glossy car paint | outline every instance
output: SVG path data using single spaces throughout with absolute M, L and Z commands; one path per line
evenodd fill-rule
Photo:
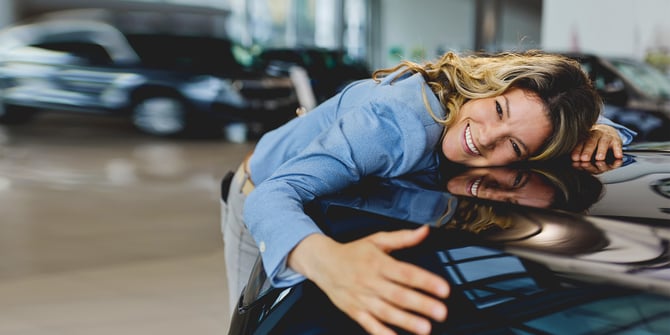
M 525 173 L 542 173 L 546 180 L 559 179 L 553 208 L 535 208 L 444 192 L 445 178 L 430 174 L 404 179 L 370 181 L 310 204 L 308 212 L 325 233 L 340 241 L 347 241 L 379 231 L 414 227 L 418 224 L 431 224 L 431 234 L 425 242 L 416 247 L 394 253 L 395 257 L 419 265 L 445 277 L 452 285 L 452 295 L 445 301 L 450 311 L 446 322 L 433 325 L 433 334 L 598 334 L 626 333 L 665 334 L 670 333 L 670 256 L 668 248 L 670 237 L 670 153 L 666 142 L 650 150 L 643 146 L 627 152 L 621 166 L 596 176 L 558 164 L 549 169 L 519 168 L 520 181 Z M 289 288 L 272 288 L 268 284 L 258 262 L 234 314 L 229 334 L 362 334 L 362 329 L 334 306 L 314 284 L 308 281 Z M 474 216 L 485 220 L 475 223 Z

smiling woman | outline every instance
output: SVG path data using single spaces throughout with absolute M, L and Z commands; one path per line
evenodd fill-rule
M 460 57 L 453 53 L 448 53 L 434 63 L 420 64 L 405 62 L 393 68 L 375 72 L 375 76 L 388 76 L 399 70 L 421 73 L 426 82 L 448 111 L 443 118 L 428 107 L 434 118 L 445 126 L 442 149 L 447 158 L 453 161 L 476 166 L 504 165 L 519 160 L 543 160 L 563 155 L 571 151 L 589 136 L 589 130 L 599 116 L 602 103 L 590 80 L 584 74 L 576 61 L 559 55 L 531 51 L 524 53 L 503 53 L 495 55 Z M 466 158 L 458 158 L 457 153 L 447 147 L 460 142 Z M 500 147 L 507 147 L 507 153 L 503 153 Z
M 430 332 L 430 320 L 445 320 L 448 311 L 441 300 L 449 294 L 449 286 L 445 280 L 428 271 L 397 260 L 389 255 L 392 251 L 418 244 L 427 236 L 427 229 L 378 233 L 347 243 L 340 243 L 323 234 L 304 210 L 305 204 L 320 196 L 337 192 L 367 176 L 391 178 L 422 171 L 436 171 L 445 161 L 472 166 L 504 165 L 529 160 L 544 160 L 568 154 L 582 141 L 588 138 L 600 111 L 601 101 L 577 62 L 564 57 L 532 51 L 523 53 L 506 53 L 493 56 L 459 56 L 449 52 L 434 63 L 419 64 L 404 62 L 393 68 L 376 71 L 372 78 L 355 82 L 308 113 L 263 136 L 254 150 L 235 173 L 224 201 L 222 227 L 231 297 L 238 297 L 242 287 L 234 286 L 248 278 L 251 265 L 259 254 L 272 285 L 285 288 L 309 278 L 329 296 L 334 304 L 357 322 L 370 334 L 390 334 L 395 326 L 420 335 Z M 601 147 L 620 149 L 622 140 L 618 139 L 602 143 Z
M 502 95 L 495 97 L 472 100 L 468 101 L 462 106 L 458 117 L 445 133 L 442 143 L 442 152 L 450 161 L 475 166 L 503 165 L 512 161 L 523 160 L 527 159 L 540 150 L 544 142 L 552 134 L 552 126 L 545 110 L 545 106 L 540 98 L 533 93 L 521 89 L 513 88 Z

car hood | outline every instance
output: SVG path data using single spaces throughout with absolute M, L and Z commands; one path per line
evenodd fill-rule
M 411 179 L 381 180 L 362 184 L 337 195 L 321 199 L 311 211 L 324 232 L 342 241 L 354 239 L 377 231 L 423 224 L 431 225 L 434 236 L 459 234 L 458 246 L 483 246 L 514 254 L 540 263 L 562 273 L 595 281 L 603 281 L 650 289 L 670 295 L 670 259 L 668 255 L 668 242 L 670 238 L 670 152 L 651 150 L 628 150 L 620 167 L 595 175 L 563 165 L 561 174 L 556 173 L 559 168 L 546 169 L 538 167 L 480 169 L 461 182 L 466 188 L 479 181 L 479 196 L 454 192 L 444 190 L 443 184 L 451 185 L 451 181 L 471 171 L 465 169 L 455 177 L 437 178 L 438 184 L 425 183 L 425 174 L 421 183 Z M 545 180 L 557 179 L 550 189 L 530 189 L 539 192 L 519 195 L 504 188 L 505 178 L 519 178 L 519 171 L 529 174 L 542 174 Z M 543 208 L 524 205 L 525 198 L 553 198 L 554 202 Z M 450 241 L 435 246 L 454 248 L 454 240 L 443 236 L 439 240 Z M 483 189 L 486 182 L 498 189 L 484 193 Z M 540 202 L 526 201 L 534 206 Z
M 375 232 L 414 228 L 421 224 L 431 225 L 431 231 L 427 239 L 418 246 L 394 252 L 394 257 L 420 266 L 445 277 L 451 284 L 451 296 L 445 301 L 450 310 L 447 321 L 433 325 L 433 334 L 543 333 L 572 334 L 589 329 L 596 333 L 625 329 L 634 332 L 643 328 L 647 333 L 668 333 L 670 323 L 670 212 L 669 208 L 670 153 L 660 150 L 628 150 L 621 166 L 596 175 L 572 168 L 569 163 L 545 167 L 531 166 L 497 169 L 437 171 L 394 179 L 367 180 L 340 193 L 319 199 L 308 206 L 307 211 L 325 233 L 344 243 Z M 358 326 L 330 303 L 329 299 L 311 282 L 307 281 L 290 288 L 269 290 L 239 306 L 238 313 L 244 314 L 264 331 L 272 329 L 274 334 L 307 334 L 362 333 Z M 527 204 L 543 204 L 535 199 L 551 199 L 546 206 L 531 207 Z M 233 319 L 233 329 L 240 329 L 240 315 Z M 530 187 L 534 183 L 552 184 L 550 188 Z M 536 191 L 530 194 L 513 193 L 523 188 Z

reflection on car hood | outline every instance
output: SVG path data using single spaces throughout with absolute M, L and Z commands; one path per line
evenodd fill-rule
M 605 185 L 603 195 L 598 202 L 592 205 L 589 210 L 589 215 L 613 218 L 632 222 L 670 226 L 670 153 L 655 151 L 629 151 L 627 155 L 633 161 L 632 163 L 604 173 L 598 176 L 600 181 Z
M 571 314 L 577 326 L 589 318 L 587 310 L 603 319 L 603 328 L 630 327 L 635 331 L 635 323 L 640 322 L 651 333 L 665 333 L 669 328 L 658 324 L 670 324 L 670 254 L 668 248 L 670 237 L 670 215 L 669 206 L 670 154 L 659 152 L 637 152 L 628 152 L 626 165 L 596 176 L 603 186 L 601 194 L 590 208 L 576 214 L 562 209 L 538 208 L 453 194 L 401 180 L 376 181 L 322 200 L 310 210 L 324 232 L 341 241 L 352 240 L 376 231 L 415 227 L 417 223 L 430 224 L 433 228 L 427 241 L 419 247 L 395 253 L 398 258 L 423 266 L 446 277 L 452 285 L 452 297 L 446 302 L 451 307 L 449 321 L 437 326 L 437 333 L 475 333 L 501 329 L 529 328 L 554 333 L 562 327 L 553 323 Z M 598 307 L 629 304 L 628 317 L 618 320 Z M 653 315 L 659 318 L 649 322 L 641 321 L 646 316 Z M 564 325 L 561 333 L 572 333 L 576 330 Z M 565 192 L 585 191 L 578 186 Z M 643 312 L 633 310 L 642 306 Z
M 661 151 L 670 152 L 670 141 L 666 141 L 668 142 L 654 142 L 636 143 L 628 146 L 628 149 L 630 150 L 645 151 L 643 150 L 656 151 Z
M 657 151 L 629 151 L 621 167 L 593 176 L 564 166 L 461 170 L 450 174 L 429 173 L 388 180 L 370 179 L 337 194 L 321 198 L 307 206 L 306 211 L 326 234 L 341 242 L 351 241 L 375 232 L 415 228 L 419 224 L 431 225 L 431 234 L 417 247 L 392 252 L 395 258 L 418 265 L 444 277 L 451 284 L 451 295 L 446 301 L 450 315 L 444 323 L 433 323 L 433 334 L 524 334 L 629 333 L 670 334 L 670 211 L 666 211 L 669 203 L 670 153 Z M 256 299 L 244 302 L 233 320 L 232 334 L 247 326 L 245 333 L 256 331 L 277 334 L 362 334 L 360 327 L 335 307 L 313 283 L 307 281 L 291 288 L 268 290 Z M 547 207 L 531 207 L 520 203 L 535 198 L 548 198 Z
M 421 224 L 434 226 L 433 235 L 459 235 L 458 243 L 443 236 L 444 245 L 437 244 L 436 249 L 473 246 L 492 248 L 538 262 L 564 275 L 576 276 L 590 281 L 615 283 L 652 290 L 670 295 L 670 259 L 668 255 L 668 242 L 670 238 L 670 216 L 667 185 L 660 194 L 653 180 L 670 181 L 670 155 L 646 153 L 639 153 L 631 156 L 635 161 L 629 165 L 604 173 L 600 178 L 605 181 L 603 196 L 588 210 L 589 214 L 523 206 L 508 203 L 455 195 L 437 189 L 423 188 L 403 180 L 388 180 L 365 184 L 337 195 L 322 199 L 312 211 L 313 215 L 324 232 L 342 241 L 348 241 L 381 230 L 389 230 Z

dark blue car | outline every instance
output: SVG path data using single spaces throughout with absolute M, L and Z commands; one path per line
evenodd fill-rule
M 612 161 L 596 175 L 565 162 L 548 165 L 527 165 L 510 168 L 468 169 L 456 167 L 392 180 L 369 180 L 337 194 L 319 199 L 308 206 L 308 212 L 324 232 L 340 241 L 349 241 L 375 232 L 411 228 L 423 223 L 431 226 L 430 236 L 419 246 L 392 253 L 399 259 L 424 267 L 448 280 L 453 290 L 445 302 L 450 309 L 446 322 L 433 324 L 433 334 L 670 334 L 670 147 L 665 143 L 627 151 L 624 161 Z M 258 261 L 233 314 L 229 334 L 361 334 L 365 331 L 334 306 L 319 288 L 309 281 L 287 288 L 274 288 L 270 286 Z

